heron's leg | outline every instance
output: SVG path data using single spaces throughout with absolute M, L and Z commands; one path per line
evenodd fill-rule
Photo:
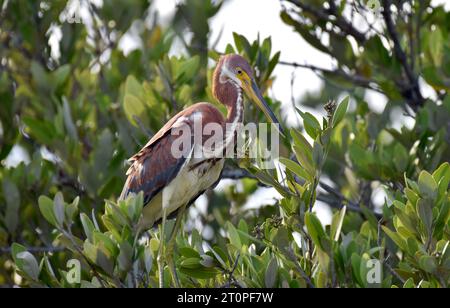
M 162 220 L 160 231 L 160 239 L 158 255 L 157 259 L 159 274 L 159 287 L 162 288 L 164 287 L 164 255 L 165 235 L 165 231 L 166 217 L 167 217 L 166 213 L 166 209 L 164 207 L 163 211 Z
M 167 265 L 168 263 L 169 270 L 171 274 L 173 282 L 176 288 L 180 288 L 180 284 L 176 270 L 175 263 L 173 258 L 177 235 L 183 219 L 184 214 L 186 207 L 186 205 L 180 207 L 177 216 L 175 224 L 172 231 L 170 239 L 167 246 L 166 253 Z

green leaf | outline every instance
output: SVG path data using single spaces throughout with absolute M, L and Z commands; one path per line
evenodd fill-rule
M 422 171 L 419 175 L 418 183 L 419 187 L 419 191 L 422 197 L 426 198 L 430 198 L 431 200 L 435 200 L 437 196 L 438 190 L 438 186 L 432 175 L 426 171 Z
M 245 52 L 249 57 L 251 54 L 251 46 L 247 39 L 242 35 L 233 32 L 233 36 L 235 45 L 239 53 L 242 53 L 242 51 L 246 51 Z
M 132 266 L 133 251 L 133 247 L 126 241 L 125 241 L 120 244 L 120 250 L 119 254 L 117 258 L 118 265 L 120 270 L 124 272 L 127 272 L 131 270 Z
M 288 169 L 298 176 L 310 182 L 312 181 L 312 178 L 311 177 L 300 165 L 293 161 L 286 158 L 280 157 L 280 163 L 281 163 L 286 166 L 287 170 Z
M 415 288 L 415 286 L 413 278 L 410 278 L 404 283 L 403 288 L 407 288 L 410 289 Z
M 80 199 L 78 195 L 70 204 L 66 204 L 65 209 L 66 219 L 70 220 L 70 221 L 74 220 L 78 212 L 78 204 Z
M 97 229 L 95 229 L 94 225 L 90 219 L 86 214 L 82 213 L 80 214 L 80 218 L 84 231 L 84 232 L 88 240 L 92 243 L 93 243 L 93 232 Z
M 425 227 L 426 233 L 427 231 L 427 236 L 431 236 L 432 232 L 433 218 L 432 203 L 430 200 L 426 199 L 419 199 L 416 206 L 417 208 L 417 213 Z
M 306 131 L 311 138 L 316 139 L 321 130 L 321 127 L 319 122 L 311 113 L 307 112 L 303 112 L 297 108 L 298 111 L 300 115 L 303 119 L 303 124 Z
M 314 213 L 308 212 L 305 215 L 305 224 L 307 228 L 309 234 L 315 245 L 325 251 L 325 248 L 322 242 L 322 239 L 327 239 L 327 236 L 320 221 L 316 216 Z
M 248 226 L 245 220 L 243 219 L 242 218 L 239 222 L 237 231 L 238 231 L 239 234 L 247 234 L 249 233 Z M 242 236 L 240 236 L 241 241 L 243 245 L 247 245 L 248 246 L 250 242 L 249 241 L 248 237 Z
M 36 281 L 38 281 L 40 271 L 39 266 L 37 261 L 33 255 L 27 251 L 22 251 L 24 252 L 21 252 L 16 255 L 16 259 L 21 260 L 22 262 L 20 270 L 24 272 L 32 279 Z
M 55 217 L 58 224 L 58 225 L 62 226 L 64 222 L 65 218 L 65 212 L 64 201 L 63 196 L 61 192 L 59 192 L 55 195 L 54 199 L 53 204 L 54 202 L 54 206 L 53 208 Z
M 419 198 L 419 196 L 411 189 L 407 187 L 404 190 L 405 195 L 406 195 L 408 200 L 415 206 Z
M 142 101 L 145 101 L 145 97 L 146 97 L 144 88 L 141 84 L 133 75 L 129 75 L 126 80 L 125 85 L 125 95 L 129 94 L 134 96 L 138 99 Z
M 269 78 L 275 67 L 278 63 L 280 56 L 280 52 L 278 51 L 272 58 L 269 63 L 267 71 L 267 76 L 265 77 Z
M 306 151 L 305 151 L 298 147 L 299 146 L 293 145 L 293 150 L 295 154 L 298 161 L 308 174 L 310 179 L 311 178 L 315 175 L 315 170 L 313 166 L 312 155 L 312 151 L 310 158 Z
M 334 214 L 332 220 L 330 232 L 330 235 L 333 240 L 337 242 L 341 233 L 342 227 L 346 213 L 346 207 L 345 205 L 342 209 Z
M 432 274 L 436 272 L 437 266 L 435 258 L 430 256 L 422 256 L 419 260 L 419 264 L 422 269 L 427 272 Z
M 242 247 L 242 242 L 241 242 L 239 234 L 234 226 L 229 222 L 226 223 L 226 228 L 228 232 L 228 237 L 230 241 L 230 243 L 239 249 Z
M 196 56 L 190 58 L 183 62 L 180 67 L 179 70 L 177 77 L 176 76 L 177 82 L 181 83 L 186 82 L 192 79 L 197 73 L 199 69 L 200 63 L 200 58 L 197 54 Z
M 226 253 L 222 251 L 220 247 L 216 246 L 212 247 L 210 247 L 210 250 L 215 257 L 218 262 L 222 265 L 222 267 L 226 268 L 227 266 L 226 261 L 227 263 L 228 259 Z
M 201 268 L 202 266 L 200 262 L 203 260 L 201 258 L 191 257 L 192 258 L 187 258 L 182 260 L 180 263 L 180 267 L 183 268 L 194 269 Z
M 435 67 L 439 67 L 442 65 L 444 45 L 443 46 L 443 41 L 444 41 L 442 33 L 439 27 L 440 26 L 436 26 L 435 30 L 430 33 L 429 42 L 429 50 L 431 57 L 432 60 Z
M 361 276 L 360 275 L 361 271 L 361 267 L 362 261 L 361 257 L 355 253 L 353 253 L 350 258 L 351 261 L 352 271 L 353 276 L 356 281 L 360 286 L 364 287 L 365 285 Z
M 29 117 L 23 117 L 22 120 L 28 128 L 30 134 L 36 138 L 40 142 L 44 144 L 52 144 L 55 137 L 55 132 L 56 132 L 55 128 L 53 124 L 47 121 L 40 119 L 36 119 Z
M 47 221 L 54 226 L 57 226 L 57 220 L 55 216 L 55 213 L 53 209 L 54 205 L 52 200 L 49 198 L 45 196 L 40 196 L 38 200 L 39 206 L 39 208 L 42 214 Z
M 16 257 L 19 253 L 26 251 L 26 248 L 22 245 L 17 243 L 13 243 L 11 246 L 11 252 L 13 259 L 16 264 L 16 266 L 19 261 Z
M 278 264 L 276 258 L 272 258 L 269 264 L 265 273 L 265 287 L 267 288 L 271 288 L 275 287 L 276 279 L 277 281 L 278 268 Z
M 337 126 L 339 123 L 344 117 L 348 109 L 349 101 L 349 96 L 345 97 L 341 103 L 340 103 L 335 112 L 332 119 L 332 126 L 333 128 Z
M 190 247 L 183 247 L 179 248 L 180 255 L 186 258 L 195 258 L 199 259 L 200 258 L 200 254 L 197 251 Z
M 283 227 L 277 228 L 275 233 L 272 239 L 271 240 L 273 244 L 281 250 L 284 251 L 288 248 L 291 242 L 291 240 L 289 236 L 289 232 L 286 227 L 282 226 Z
M 137 117 L 141 120 L 142 120 L 146 119 L 145 110 L 146 110 L 145 105 L 144 103 L 135 96 L 131 94 L 125 94 L 124 101 L 124 105 L 123 105 L 125 113 L 128 119 L 133 125 L 138 126 L 138 124 L 136 121 L 135 117 Z
M 304 152 L 305 156 L 305 158 L 306 156 L 311 163 L 312 161 L 312 147 L 311 145 L 301 133 L 296 129 L 292 128 L 290 131 L 290 133 L 294 141 L 294 143 L 300 150 Z
M 324 161 L 324 153 L 322 145 L 318 142 L 315 141 L 313 147 L 313 161 L 316 169 L 321 169 Z
M 93 241 L 95 245 L 99 248 L 105 248 L 105 253 L 109 255 L 115 256 L 119 253 L 119 249 L 117 246 L 116 242 L 113 241 L 108 234 L 109 233 L 102 233 L 96 230 L 93 233 Z
M 52 78 L 54 82 L 55 87 L 57 87 L 64 83 L 67 79 L 69 76 L 71 69 L 70 65 L 68 64 L 66 64 L 61 66 L 54 71 L 52 73 Z
M 78 135 L 76 127 L 74 122 L 73 119 L 69 103 L 66 97 L 63 97 L 63 114 L 65 127 L 69 135 L 73 140 L 77 141 L 78 139 Z
M 396 167 L 397 171 L 401 172 L 405 171 L 408 165 L 408 161 L 409 157 L 408 158 L 408 153 L 405 147 L 399 143 L 397 143 L 394 148 L 394 155 L 393 160 Z
M 448 162 L 444 162 L 446 163 L 441 164 L 433 173 L 432 175 L 436 182 L 437 183 L 439 183 L 443 178 L 450 177 L 450 165 Z
M 30 278 L 36 281 L 38 280 L 40 270 L 37 262 L 33 255 L 28 252 L 25 247 L 17 243 L 13 243 L 11 247 L 12 255 L 14 262 L 18 269 L 25 274 Z
M 407 251 L 408 248 L 406 243 L 398 234 L 398 233 L 391 231 L 388 227 L 384 226 L 381 226 L 381 227 L 385 233 L 389 236 L 400 249 L 404 251 Z
M 450 181 L 450 164 L 447 162 L 443 164 L 433 173 L 433 177 L 438 184 L 438 194 L 441 196 L 445 195 L 448 189 Z

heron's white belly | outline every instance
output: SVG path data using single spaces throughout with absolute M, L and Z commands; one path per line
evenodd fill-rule
M 200 160 L 192 160 L 190 161 L 182 167 L 176 177 L 172 180 L 168 186 L 163 189 L 161 193 L 154 197 L 152 201 L 144 208 L 144 217 L 145 225 L 151 226 L 162 218 L 164 208 L 166 208 L 166 215 L 169 215 L 182 206 L 187 204 L 200 193 L 208 189 L 219 179 L 224 163 L 224 159 L 217 160 L 219 161 L 208 163 L 203 163 L 193 168 Z

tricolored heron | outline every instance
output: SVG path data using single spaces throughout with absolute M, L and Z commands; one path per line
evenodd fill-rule
M 164 254 L 175 285 L 179 286 L 178 280 L 173 259 L 173 254 L 177 232 L 180 226 L 183 214 L 186 208 L 208 189 L 214 187 L 220 178 L 225 158 L 223 154 L 228 148 L 233 147 L 239 124 L 243 122 L 243 92 L 261 109 L 271 122 L 278 123 L 277 119 L 265 101 L 254 79 L 251 67 L 245 59 L 239 55 L 230 54 L 221 57 L 213 74 L 213 84 L 212 91 L 215 98 L 227 107 L 227 115 L 226 120 L 218 109 L 209 103 L 197 103 L 180 112 L 168 121 L 139 152 L 129 159 L 131 165 L 127 172 L 127 178 L 120 198 L 124 200 L 129 194 L 144 191 L 144 204 L 143 215 L 138 227 L 140 231 L 148 229 L 161 222 L 160 244 L 158 256 L 159 276 L 159 285 L 163 286 L 164 267 L 163 256 Z M 203 147 L 206 139 L 211 137 L 205 135 L 204 128 L 210 124 L 214 124 L 222 128 L 224 133 L 220 141 L 216 144 L 212 155 L 203 154 L 192 156 L 195 150 Z M 174 146 L 180 135 L 174 131 L 185 132 L 192 141 L 191 146 L 185 153 L 189 155 L 174 155 Z M 165 253 L 163 247 L 166 218 L 177 217 Z M 197 124 L 201 125 L 200 138 L 195 138 Z

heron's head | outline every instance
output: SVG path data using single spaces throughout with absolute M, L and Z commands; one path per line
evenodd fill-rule
M 221 57 L 215 71 L 214 76 L 215 76 L 213 88 L 213 93 L 217 99 L 222 102 L 228 98 L 223 95 L 225 94 L 219 93 L 221 86 L 226 86 L 230 84 L 234 85 L 234 87 L 240 87 L 249 98 L 254 103 L 262 110 L 270 122 L 279 124 L 278 120 L 264 99 L 262 94 L 255 81 L 251 67 L 247 61 L 242 56 L 234 54 L 230 54 Z

